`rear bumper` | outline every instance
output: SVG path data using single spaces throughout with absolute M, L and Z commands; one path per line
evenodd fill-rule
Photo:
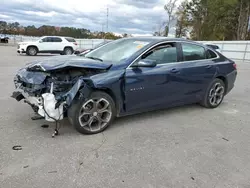
M 234 71 L 230 73 L 226 76 L 227 84 L 227 88 L 226 95 L 228 93 L 233 89 L 235 81 L 236 81 L 237 74 L 237 70 L 234 70 Z

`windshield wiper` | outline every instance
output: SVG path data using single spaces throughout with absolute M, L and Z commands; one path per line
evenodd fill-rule
M 100 61 L 103 62 L 103 60 L 99 58 L 95 57 L 87 57 L 87 58 Z

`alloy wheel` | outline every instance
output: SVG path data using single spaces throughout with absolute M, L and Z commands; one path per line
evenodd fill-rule
M 224 87 L 222 84 L 217 82 L 217 84 L 216 82 L 210 90 L 209 93 L 209 101 L 212 106 L 216 106 L 216 105 L 220 104 L 223 99 L 224 95 L 225 88 Z
M 29 54 L 33 56 L 36 55 L 36 49 L 32 47 L 33 48 L 29 48 Z
M 106 99 L 102 98 L 97 98 L 99 99 L 91 99 L 85 102 L 82 106 L 79 113 L 79 122 L 81 126 L 82 127 L 87 130 L 91 132 L 94 132 L 102 130 L 108 124 L 111 119 L 112 115 L 111 105 L 110 104 Z

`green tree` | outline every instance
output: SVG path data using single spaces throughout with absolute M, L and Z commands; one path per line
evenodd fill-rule
M 166 21 L 164 29 L 165 29 L 164 32 L 164 36 L 168 37 L 166 36 L 168 36 L 171 25 L 171 24 L 174 20 L 175 18 L 175 14 L 176 4 L 177 0 L 169 0 L 166 2 L 168 3 L 164 5 L 164 8 L 167 13 L 167 21 Z
M 180 6 L 179 6 L 177 11 L 176 14 L 177 19 L 176 26 L 175 36 L 178 38 L 183 37 L 187 37 L 188 32 L 190 23 L 189 22 L 188 14 L 186 8 L 186 6 L 188 2 L 187 0 L 183 2 L 182 2 Z

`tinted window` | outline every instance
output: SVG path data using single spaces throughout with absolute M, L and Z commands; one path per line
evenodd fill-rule
M 155 60 L 157 64 L 163 64 L 168 63 L 177 62 L 177 48 L 172 46 L 165 46 L 167 47 L 160 48 L 153 50 L 153 53 L 152 53 L 145 58 L 143 59 L 146 59 Z
M 71 38 L 64 38 L 69 42 L 76 42 L 75 39 Z
M 205 50 L 202 46 L 191 44 L 183 43 L 182 46 L 184 61 L 190 61 L 197 60 L 206 59 L 206 55 Z
M 207 45 L 207 46 L 216 50 L 217 49 L 218 49 L 220 48 L 216 45 Z
M 62 42 L 62 39 L 57 37 L 53 37 L 53 42 Z
M 207 52 L 208 59 L 214 58 L 218 57 L 217 56 L 213 51 L 208 49 Z
M 41 40 L 44 42 L 52 42 L 52 37 L 46 37 Z

